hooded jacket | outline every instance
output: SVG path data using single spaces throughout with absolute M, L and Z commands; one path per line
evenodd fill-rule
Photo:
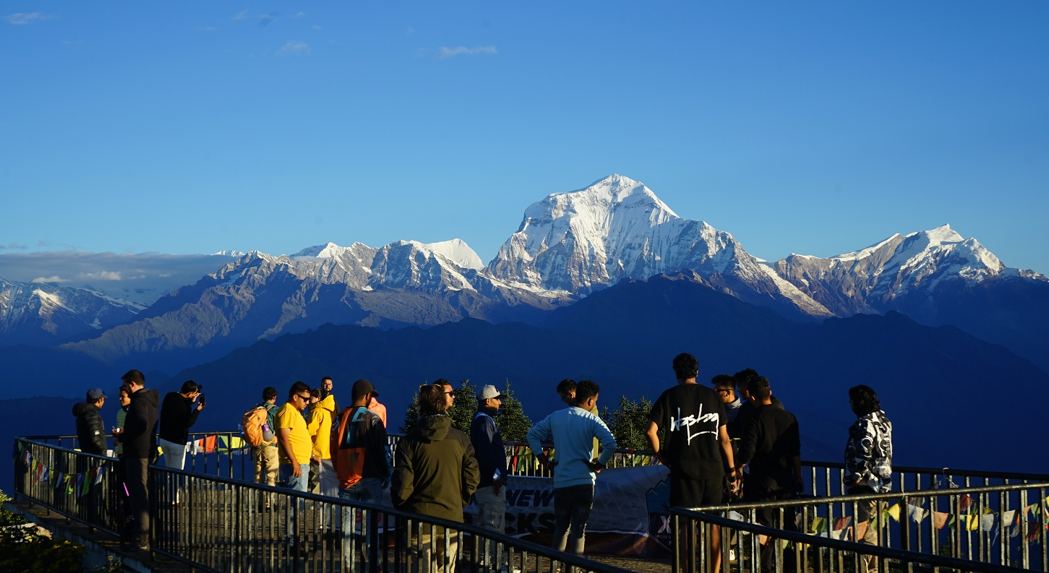
M 883 493 L 890 491 L 892 486 L 892 425 L 883 410 L 859 416 L 849 430 L 849 436 L 845 450 L 845 483 L 871 487 L 874 492 Z
M 81 451 L 92 454 L 105 455 L 107 449 L 106 436 L 103 420 L 99 413 L 99 409 L 93 403 L 81 402 L 74 405 L 72 409 L 72 415 L 76 417 L 76 428 L 78 440 Z
M 123 443 L 124 455 L 127 458 L 155 460 L 157 456 L 157 442 L 156 429 L 158 417 L 159 393 L 156 389 L 150 389 L 142 388 L 131 395 L 127 414 L 125 420 Z
M 398 509 L 457 522 L 463 522 L 463 508 L 468 505 L 479 481 L 478 466 L 469 437 L 463 432 L 451 427 L 451 418 L 446 415 L 435 415 L 421 418 L 411 433 L 399 442 L 397 447 L 395 468 L 392 478 L 391 496 L 394 506 Z
M 307 428 L 313 443 L 312 455 L 321 459 L 330 459 L 331 428 L 335 409 L 335 400 L 334 395 L 329 395 L 311 406 L 310 414 Z

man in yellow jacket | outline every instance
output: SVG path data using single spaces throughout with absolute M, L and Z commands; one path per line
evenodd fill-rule
M 308 492 L 317 494 L 321 493 L 321 480 L 322 464 L 331 467 L 330 440 L 332 423 L 336 406 L 334 395 L 330 394 L 311 405 L 307 428 L 313 444 L 310 462 L 308 484 Z

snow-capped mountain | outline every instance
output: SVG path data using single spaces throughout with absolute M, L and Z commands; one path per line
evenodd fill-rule
M 460 239 L 436 243 L 400 241 L 376 248 L 359 243 L 344 247 L 331 243 L 305 248 L 289 256 L 250 252 L 191 285 L 170 292 L 129 322 L 67 347 L 103 360 L 175 350 L 203 359 L 217 357 L 234 348 L 287 333 L 302 332 L 329 323 L 379 327 L 432 326 L 469 317 L 494 322 L 516 321 L 544 324 L 551 320 L 549 310 L 564 307 L 627 279 L 644 280 L 663 274 L 679 276 L 799 321 L 897 310 L 929 325 L 953 324 L 987 340 L 1008 346 L 1027 357 L 1049 356 L 1049 341 L 1036 330 L 1049 321 L 1049 282 L 1042 275 L 1008 268 L 974 239 L 964 239 L 948 226 L 905 236 L 897 235 L 868 248 L 825 259 L 795 255 L 771 264 L 750 255 L 732 236 L 701 221 L 681 218 L 642 183 L 614 174 L 576 191 L 551 194 L 526 209 L 521 224 L 487 265 Z M 1009 321 L 987 309 L 1005 310 Z
M 0 278 L 0 344 L 44 344 L 94 331 L 99 331 L 129 320 L 146 306 L 104 295 L 91 290 L 65 287 L 48 284 L 18 283 Z
M 489 275 L 512 287 L 537 290 L 562 291 L 581 297 L 626 278 L 643 279 L 660 274 L 692 270 L 711 283 L 748 302 L 791 309 L 798 314 L 813 316 L 830 316 L 829 312 L 793 285 L 771 272 L 737 242 L 730 234 L 716 229 L 704 222 L 680 218 L 645 185 L 620 175 L 612 175 L 578 191 L 553 194 L 527 208 L 520 228 L 504 244 L 486 270 Z
M 840 317 L 860 313 L 883 313 L 891 310 L 914 311 L 916 307 L 929 305 L 932 294 L 944 286 L 982 283 L 989 280 L 1017 278 L 1045 281 L 1045 277 L 1036 273 L 1008 268 L 994 255 L 973 238 L 965 239 L 947 224 L 934 229 L 905 235 L 895 234 L 887 239 L 864 249 L 824 259 L 810 256 L 793 255 L 773 264 L 777 273 Z

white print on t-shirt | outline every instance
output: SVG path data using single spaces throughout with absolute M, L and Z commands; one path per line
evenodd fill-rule
M 683 428 L 687 430 L 687 444 L 691 443 L 692 438 L 706 434 L 718 435 L 719 413 L 714 413 L 702 414 L 703 405 L 701 403 L 697 415 L 692 415 L 682 418 L 680 406 L 677 408 L 678 414 L 678 418 L 671 417 L 670 431 L 677 431 Z M 696 424 L 705 423 L 712 422 L 714 430 L 699 431 L 695 433 L 691 433 L 691 427 Z

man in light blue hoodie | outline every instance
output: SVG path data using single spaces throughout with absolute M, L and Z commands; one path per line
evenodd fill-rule
M 575 406 L 554 412 L 530 429 L 527 435 L 529 446 L 539 462 L 553 473 L 555 525 L 552 545 L 559 550 L 581 555 L 584 548 L 586 526 L 593 504 L 596 475 L 613 456 L 617 445 L 615 439 L 603 421 L 592 413 L 598 399 L 599 386 L 591 380 L 583 380 L 576 385 Z M 542 449 L 542 441 L 553 442 L 557 460 L 551 463 Z M 592 458 L 593 441 L 596 437 L 602 448 L 600 457 L 595 462 Z

